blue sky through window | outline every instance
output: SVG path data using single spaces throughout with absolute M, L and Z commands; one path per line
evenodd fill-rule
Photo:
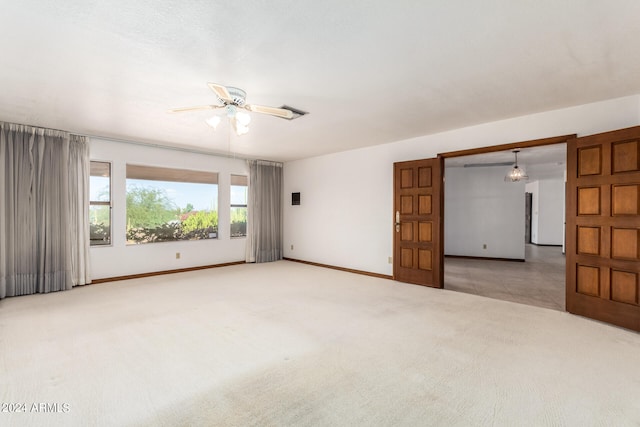
M 230 189 L 231 189 L 231 196 L 230 200 L 232 205 L 237 204 L 247 204 L 247 186 L 240 186 L 232 185 Z

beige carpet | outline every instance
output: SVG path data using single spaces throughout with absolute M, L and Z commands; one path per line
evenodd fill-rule
M 77 288 L 68 292 L 12 298 L 0 301 L 0 403 L 25 403 L 26 413 L 0 412 L 1 426 L 290 426 L 407 426 L 424 425 L 447 426 L 525 425 L 536 426 L 640 426 L 640 334 L 552 310 L 444 290 L 431 289 L 283 261 L 269 264 L 237 266 Z M 32 412 L 33 404 L 46 403 L 62 412 Z

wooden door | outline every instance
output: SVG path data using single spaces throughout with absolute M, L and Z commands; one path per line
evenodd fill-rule
M 525 243 L 532 243 L 531 237 L 532 221 L 532 198 L 533 194 L 527 191 L 525 194 Z
M 443 187 L 442 170 L 443 160 L 439 158 L 394 163 L 394 241 L 393 274 L 395 280 L 438 288 L 443 288 L 443 223 L 442 219 L 443 209 Z
M 567 147 L 567 283 L 567 311 L 634 330 L 640 331 L 639 279 L 640 271 L 640 126 L 571 140 Z

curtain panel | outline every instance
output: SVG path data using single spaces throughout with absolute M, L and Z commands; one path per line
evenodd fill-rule
M 69 221 L 71 241 L 71 269 L 73 286 L 84 285 L 91 282 L 90 271 L 90 220 L 89 216 L 90 196 L 90 150 L 89 143 L 86 137 L 70 134 L 69 174 L 68 187 Z
M 256 160 L 247 161 L 249 168 L 248 217 L 247 250 L 246 261 L 259 263 L 275 261 L 282 259 L 283 248 L 282 243 L 282 211 L 283 201 L 282 164 L 278 163 Z
M 71 137 L 67 132 L 0 122 L 0 234 L 0 297 L 50 292 L 70 289 L 73 285 L 88 283 L 88 182 L 88 145 L 84 137 Z M 86 244 L 86 253 L 82 248 Z

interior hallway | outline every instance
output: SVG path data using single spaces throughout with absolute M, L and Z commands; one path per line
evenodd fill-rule
M 558 310 L 565 311 L 565 258 L 560 247 L 539 246 L 527 244 L 525 248 L 525 262 L 498 261 L 445 257 L 445 272 L 444 289 L 458 291 L 498 299 Z

